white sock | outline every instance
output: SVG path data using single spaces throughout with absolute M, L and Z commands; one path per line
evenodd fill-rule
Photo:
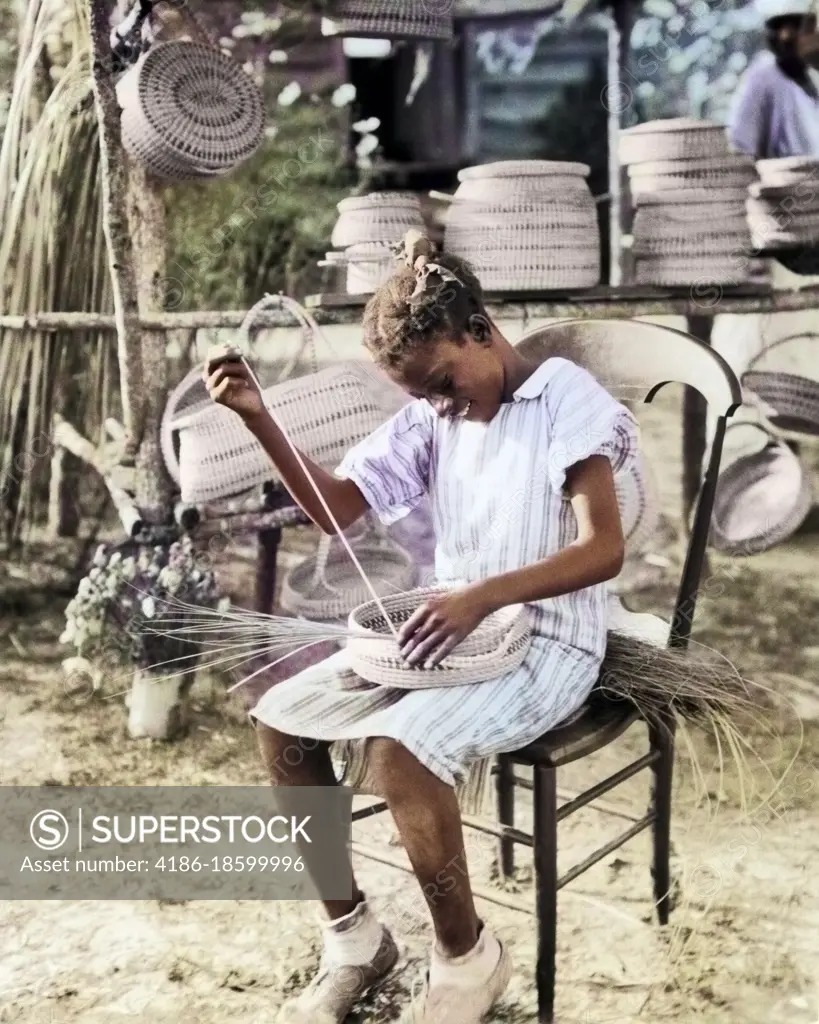
M 445 957 L 437 948 L 433 949 L 430 968 L 429 981 L 430 987 L 443 986 L 467 989 L 473 988 L 482 983 L 491 975 L 500 960 L 501 948 L 497 939 L 484 927 L 474 948 L 464 955 L 453 958 Z
M 383 927 L 375 916 L 366 900 L 362 900 L 354 910 L 346 916 L 324 923 L 323 928 L 325 959 L 329 965 L 365 965 L 372 962 L 383 940 Z

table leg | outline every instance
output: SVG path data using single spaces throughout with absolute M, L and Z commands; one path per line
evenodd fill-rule
M 707 438 L 707 403 L 700 393 L 693 388 L 686 386 L 684 395 L 683 412 L 683 524 L 686 531 L 690 525 L 691 512 L 697 499 L 701 485 Z M 714 317 L 693 315 L 687 317 L 687 329 L 689 334 L 706 344 L 710 345 Z
M 274 609 L 278 549 L 282 534 L 281 527 L 261 531 L 258 540 L 258 555 L 256 581 L 256 610 L 266 614 L 271 614 Z

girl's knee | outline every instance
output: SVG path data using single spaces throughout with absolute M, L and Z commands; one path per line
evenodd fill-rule
M 257 720 L 255 726 L 261 752 L 269 772 L 276 778 L 286 778 L 289 770 L 297 769 L 319 748 L 323 745 L 321 741 L 303 737 L 295 737 Z
M 425 770 L 415 755 L 399 741 L 384 737 L 370 739 L 368 755 L 369 769 L 381 795 L 387 800 L 407 791 L 419 770 Z

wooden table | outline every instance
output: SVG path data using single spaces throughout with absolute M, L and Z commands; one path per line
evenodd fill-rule
M 756 315 L 780 312 L 795 312 L 819 309 L 819 287 L 815 286 L 793 291 L 776 291 L 766 286 L 721 286 L 704 284 L 701 288 L 658 288 L 647 286 L 599 287 L 580 292 L 542 293 L 524 292 L 486 295 L 487 311 L 493 319 L 518 322 L 523 330 L 536 321 L 552 318 L 612 317 L 623 318 L 666 316 L 685 316 L 689 334 L 710 345 L 714 317 L 721 315 Z M 700 393 L 692 388 L 685 389 L 683 414 L 683 522 L 687 522 L 699 490 L 706 444 L 706 404 Z M 307 297 L 305 304 L 321 323 L 339 324 L 359 322 L 368 297 L 326 293 Z

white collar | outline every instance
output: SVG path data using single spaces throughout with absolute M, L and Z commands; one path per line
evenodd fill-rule
M 558 358 L 552 357 L 544 361 L 524 382 L 513 394 L 513 401 L 538 398 L 542 394 L 550 380 L 559 369 L 562 361 Z

